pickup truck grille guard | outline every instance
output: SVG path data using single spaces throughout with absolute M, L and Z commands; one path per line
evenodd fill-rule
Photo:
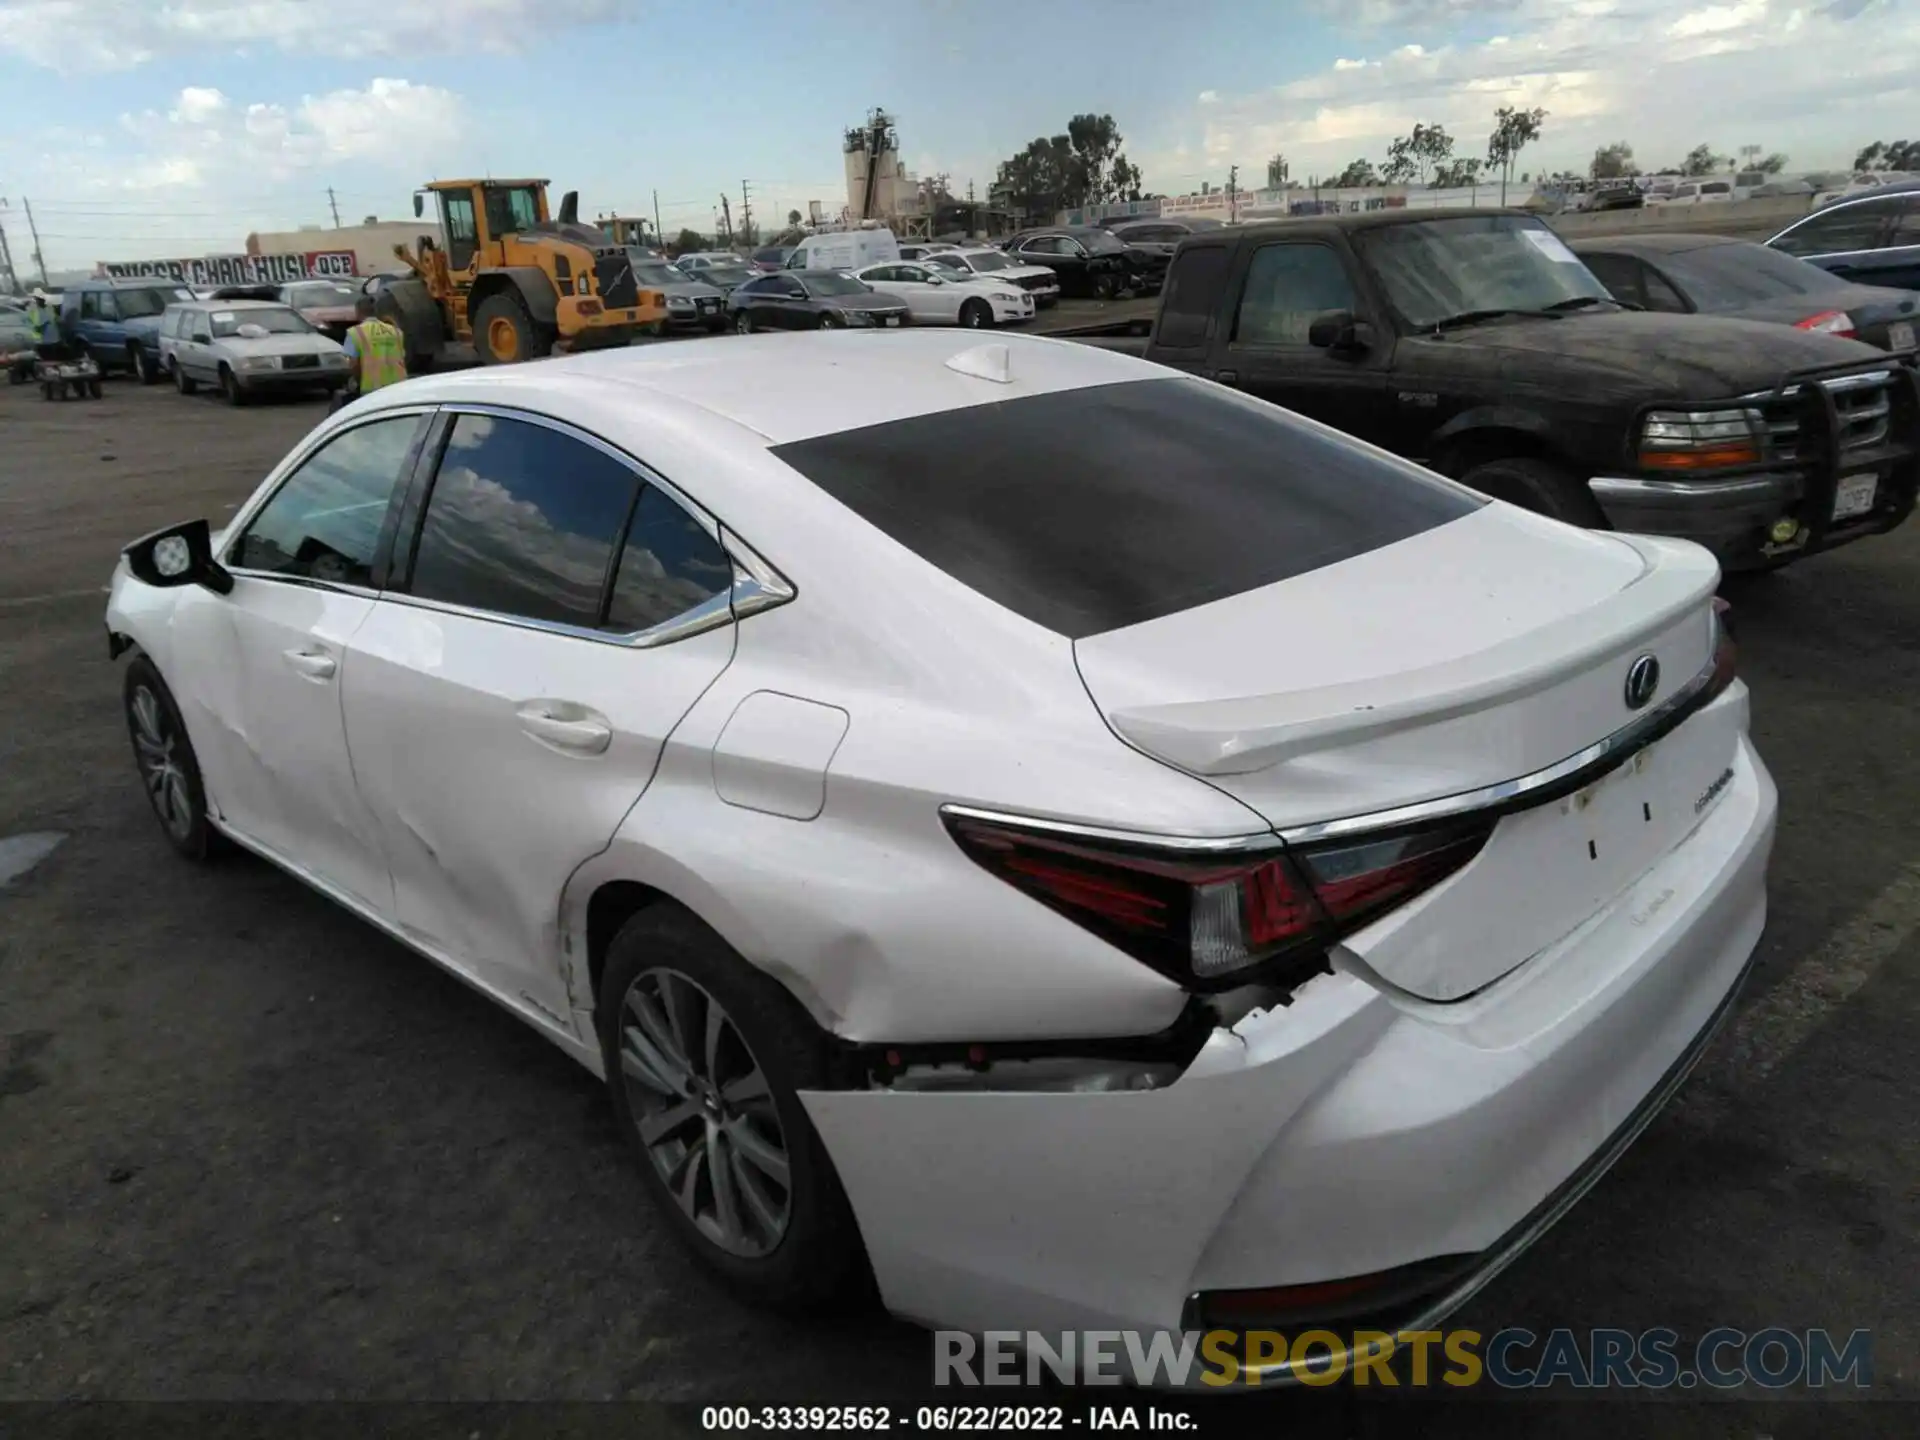
M 1817 549 L 1834 526 L 1831 513 L 1840 476 L 1865 470 L 1880 472 L 1892 513 L 1879 504 L 1875 514 L 1841 522 L 1841 529 L 1869 524 L 1890 529 L 1911 511 L 1920 477 L 1920 370 L 1901 357 L 1866 367 L 1856 360 L 1786 372 L 1772 389 L 1738 397 L 1759 412 L 1769 465 L 1791 464 L 1802 476 L 1803 523 L 1810 532 L 1807 549 Z

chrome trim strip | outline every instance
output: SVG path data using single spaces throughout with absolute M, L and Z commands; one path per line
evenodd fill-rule
M 1831 393 L 1843 393 L 1850 390 L 1890 386 L 1894 378 L 1893 372 L 1886 368 L 1873 371 L 1846 374 L 1813 381 Z M 1801 392 L 1802 385 L 1797 383 L 1782 390 L 1764 390 L 1735 397 L 1739 401 L 1761 401 L 1792 398 Z
M 1679 498 L 1694 496 L 1721 498 L 1749 493 L 1759 496 L 1770 496 L 1780 487 L 1778 478 L 1741 478 L 1687 482 L 1609 476 L 1592 478 L 1587 482 L 1591 492 L 1599 498 Z
M 1658 707 L 1576 753 L 1532 773 L 1474 790 L 1385 810 L 1281 829 L 1277 832 L 1288 845 L 1305 845 L 1375 831 L 1404 828 L 1490 810 L 1515 810 L 1546 802 L 1550 796 L 1539 793 L 1553 788 L 1576 789 L 1590 771 L 1593 778 L 1617 766 L 1675 726 L 1702 701 L 1712 683 L 1717 663 L 1713 660 Z
M 715 595 L 682 614 L 643 631 L 627 633 L 608 632 L 562 623 L 504 614 L 397 592 L 381 592 L 376 598 L 385 602 L 626 649 L 653 649 L 733 622 L 732 590 Z
M 1432 1330 L 1467 1303 L 1523 1255 L 1584 1198 L 1661 1113 L 1686 1082 L 1732 1014 L 1760 953 L 1756 947 L 1704 1026 L 1628 1118 L 1557 1192 L 1480 1256 L 1477 1265 L 1394 1333 Z M 1305 1383 L 1290 1361 L 1239 1372 L 1242 1384 Z M 1189 1312 L 1200 1304 L 1199 1293 L 1187 1298 Z M 1351 1346 L 1342 1357 L 1349 1366 L 1354 1358 Z
M 735 563 L 736 575 L 733 591 L 733 610 L 736 620 L 784 604 L 796 597 L 796 587 L 769 562 L 726 526 L 721 525 L 719 539 L 722 546 Z
M 1194 854 L 1232 854 L 1315 844 L 1404 829 L 1485 812 L 1505 813 L 1543 804 L 1609 772 L 1677 726 L 1708 698 L 1718 661 L 1713 660 L 1659 706 L 1584 749 L 1534 772 L 1473 790 L 1397 807 L 1259 833 L 1222 837 L 1166 835 L 1037 818 L 954 803 L 941 804 L 940 814 L 1090 841 L 1133 845 Z
M 976 820 L 1008 827 L 1091 841 L 1136 845 L 1195 854 L 1225 854 L 1280 849 L 1279 837 L 1272 831 L 1222 837 L 1181 836 L 1132 831 L 1037 818 L 946 802 L 939 807 L 941 816 Z
M 225 568 L 231 575 L 255 580 L 277 582 L 312 589 L 375 600 L 382 598 L 382 591 L 347 583 L 321 580 L 312 577 L 289 575 L 226 564 Z

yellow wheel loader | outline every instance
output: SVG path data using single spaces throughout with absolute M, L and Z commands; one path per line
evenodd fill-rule
M 555 353 L 624 345 L 668 316 L 663 293 L 638 288 L 626 247 L 612 244 L 602 229 L 578 222 L 576 192 L 564 195 L 558 220 L 550 218 L 545 179 L 433 181 L 414 195 L 415 213 L 423 216 L 429 194 L 437 207 L 445 248 L 423 236 L 416 251 L 397 245 L 394 251 L 412 273 L 383 286 L 375 295 L 376 314 L 398 327 L 405 338 L 410 373 L 421 373 L 470 346 L 483 364 L 515 363 Z

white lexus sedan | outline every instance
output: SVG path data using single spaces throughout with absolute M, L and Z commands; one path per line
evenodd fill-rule
M 374 393 L 321 422 L 220 531 L 194 520 L 128 546 L 106 612 L 138 768 L 166 839 L 196 860 L 230 840 L 267 858 L 485 993 L 600 1075 L 666 1221 L 720 1275 L 771 1304 L 822 1302 L 873 1285 L 896 1314 L 966 1330 L 1432 1325 L 1563 1215 L 1673 1092 L 1731 1005 L 1762 931 L 1777 795 L 1753 747 L 1708 553 L 1685 542 L 1582 531 L 1509 507 L 1259 400 L 1099 348 L 918 330 L 637 348 L 418 379 Z
M 1034 296 L 1014 284 L 971 272 L 947 270 L 909 261 L 896 261 L 871 265 L 849 272 L 876 292 L 899 300 L 907 306 L 914 324 L 943 324 L 979 328 L 1030 321 L 1035 317 Z

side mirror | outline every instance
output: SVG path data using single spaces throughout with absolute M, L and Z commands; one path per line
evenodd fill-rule
M 135 577 L 151 587 L 170 588 L 197 584 L 224 595 L 234 588 L 233 577 L 212 558 L 210 525 L 203 518 L 153 532 L 125 547 L 123 552 Z
M 424 196 L 419 192 L 415 192 L 413 196 L 413 208 L 416 218 L 422 217 L 424 212 Z
M 1337 356 L 1348 356 L 1364 353 L 1373 343 L 1372 327 L 1355 319 L 1351 312 L 1342 310 L 1327 312 L 1317 316 L 1310 322 L 1308 336 L 1309 344 Z

